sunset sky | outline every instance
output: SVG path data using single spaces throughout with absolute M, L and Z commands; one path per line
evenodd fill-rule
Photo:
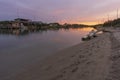
M 120 7 L 120 0 L 0 0 L 0 20 L 13 20 L 13 19 L 18 17 L 31 19 L 33 20 L 37 20 L 45 22 L 54 22 L 65 23 L 69 23 L 74 24 L 72 23 L 83 24 L 95 24 L 103 22 L 107 20 L 108 20 L 108 15 L 110 16 L 109 19 L 112 19 L 117 18 L 117 8 L 119 11 Z

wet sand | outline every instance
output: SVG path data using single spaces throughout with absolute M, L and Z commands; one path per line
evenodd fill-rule
M 93 39 L 71 47 L 63 50 L 53 55 L 42 61 L 42 63 L 34 65 L 29 66 L 27 69 L 18 73 L 8 77 L 5 79 L 3 80 L 120 80 L 120 42 L 120 38 L 118 38 L 120 33 L 118 32 L 113 32 L 112 30 L 112 33 L 104 33 Z

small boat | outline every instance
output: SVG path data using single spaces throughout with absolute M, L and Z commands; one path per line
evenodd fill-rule
M 87 41 L 91 39 L 89 36 L 84 36 L 82 39 L 82 41 Z
M 98 31 L 91 30 L 93 31 L 89 32 L 89 34 L 83 37 L 82 40 L 83 41 L 87 41 L 93 38 L 98 37 L 96 35 Z

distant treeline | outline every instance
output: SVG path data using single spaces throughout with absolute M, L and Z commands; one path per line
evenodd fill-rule
M 68 24 L 66 23 L 62 25 L 58 23 L 44 23 L 40 21 L 39 22 L 37 21 L 33 21 L 29 22 L 25 21 L 26 22 L 21 21 L 21 22 L 23 25 L 24 26 L 28 28 L 29 29 L 53 29 L 66 28 L 77 28 L 88 27 L 88 25 L 78 24 Z M 1 28 L 4 29 L 15 28 L 19 28 L 19 26 L 16 26 L 16 23 L 19 23 L 18 21 L 0 21 L 0 30 Z M 17 25 L 18 25 L 19 24 L 17 24 Z
M 110 26 L 116 27 L 120 27 L 120 18 L 112 20 L 110 20 L 104 23 L 103 26 L 104 27 L 112 27 Z

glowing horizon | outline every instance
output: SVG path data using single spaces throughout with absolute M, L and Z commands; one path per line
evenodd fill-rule
M 0 20 L 12 20 L 18 17 L 23 18 L 31 19 L 34 20 L 41 21 L 49 23 L 54 22 L 58 22 L 64 24 L 64 23 L 73 24 L 79 24 L 94 25 L 100 23 L 102 23 L 108 20 L 108 14 L 109 16 L 109 20 L 117 18 L 117 9 L 119 10 L 120 5 L 120 0 L 56 0 L 21 0 L 0 0 L 0 16 Z M 118 11 L 118 15 L 119 17 L 119 13 Z
M 98 23 L 100 22 L 94 22 L 96 21 L 90 22 L 92 21 L 88 22 L 87 21 L 85 22 L 77 22 L 73 21 L 73 22 L 66 21 L 64 22 L 63 20 L 62 22 L 58 22 L 58 23 L 63 24 L 67 23 L 70 24 L 81 24 L 90 25 L 94 25 L 103 23 L 104 22 Z

